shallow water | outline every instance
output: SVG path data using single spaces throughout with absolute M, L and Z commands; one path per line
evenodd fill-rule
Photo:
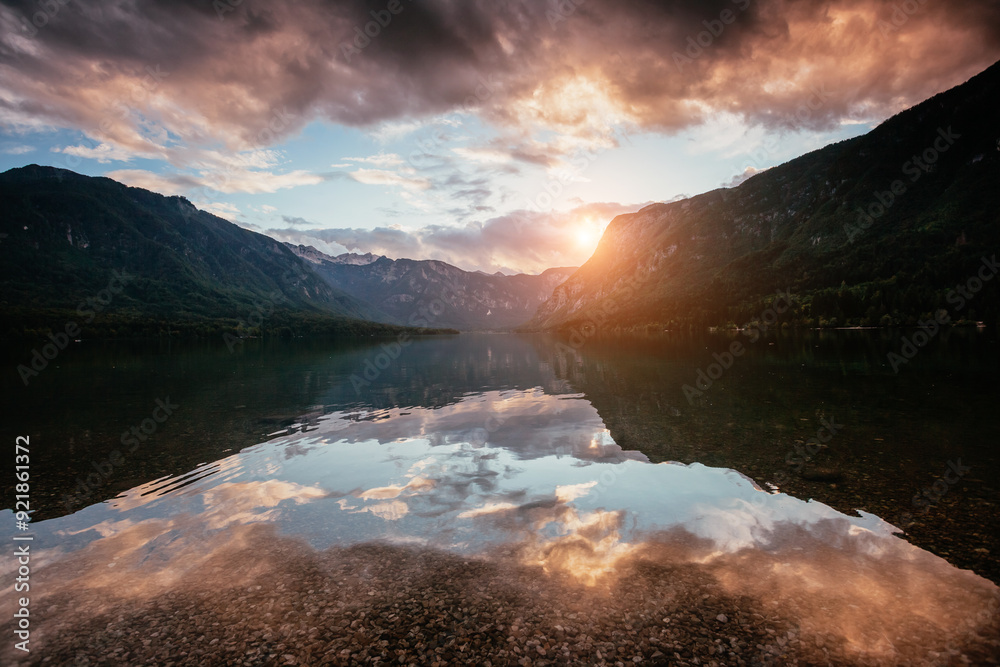
M 122 346 L 67 351 L 63 363 L 15 398 L 30 432 L 41 505 L 30 527 L 39 606 L 103 591 L 109 599 L 88 602 L 89 615 L 116 612 L 123 600 L 147 602 L 202 578 L 219 553 L 237 563 L 254 552 L 261 527 L 295 552 L 317 553 L 375 543 L 533 569 L 583 591 L 603 589 L 641 563 L 697 569 L 723 590 L 795 619 L 798 634 L 832 637 L 840 656 L 880 664 L 974 646 L 984 656 L 983 641 L 996 627 L 999 592 L 993 583 L 901 538 L 898 516 L 918 529 L 950 511 L 972 517 L 990 505 L 996 454 L 980 439 L 995 436 L 996 423 L 980 410 L 997 396 L 990 375 L 997 357 L 980 338 L 956 338 L 924 352 L 926 366 L 901 377 L 880 366 L 879 348 L 894 343 L 848 332 L 842 336 L 776 338 L 750 350 L 692 405 L 681 388 L 731 342 L 726 338 L 591 342 L 574 350 L 556 339 L 520 336 L 467 336 L 419 341 L 362 385 L 367 361 L 380 362 L 381 346 L 325 346 L 317 343 L 257 344 L 231 355 L 216 348 L 147 349 Z M 909 499 L 931 473 L 939 476 L 956 457 L 975 470 L 940 496 L 927 514 Z M 157 397 L 177 406 L 140 447 L 115 458 L 121 432 L 152 414 Z M 798 471 L 785 460 L 825 422 L 842 425 L 810 464 Z M 235 574 L 214 567 L 209 585 L 223 589 L 239 584 Z M 836 483 L 802 478 L 817 462 L 837 473 Z M 958 562 L 992 562 L 995 557 L 964 546 Z M 45 623 L 65 623 L 56 604 Z M 958 544 L 977 544 L 974 531 Z

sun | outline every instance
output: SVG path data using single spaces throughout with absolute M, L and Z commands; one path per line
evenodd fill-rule
M 576 244 L 582 248 L 594 248 L 599 240 L 599 231 L 594 220 L 589 218 L 581 221 L 580 225 L 574 232 Z

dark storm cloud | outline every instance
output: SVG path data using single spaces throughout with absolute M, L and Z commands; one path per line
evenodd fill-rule
M 995 1 L 859 0 L 805 2 L 794 0 L 592 0 L 555 2 L 399 0 L 398 14 L 385 14 L 389 2 L 311 0 L 277 3 L 246 0 L 235 6 L 204 0 L 78 0 L 62 5 L 37 28 L 29 22 L 42 5 L 24 0 L 2 2 L 0 122 L 15 129 L 48 125 L 77 127 L 134 151 L 163 152 L 166 139 L 144 132 L 142 122 L 156 123 L 178 138 L 167 159 L 184 161 L 183 146 L 221 142 L 230 147 L 266 146 L 317 117 L 356 126 L 475 107 L 491 123 L 528 131 L 546 127 L 586 137 L 612 118 L 646 129 L 674 131 L 723 110 L 769 126 L 828 127 L 850 117 L 881 118 L 967 78 L 1000 56 L 1000 4 Z M 511 152 L 517 159 L 544 164 L 548 157 L 520 147 Z M 133 110 L 119 119 L 111 111 L 117 103 Z M 365 29 L 378 34 L 365 42 L 357 34 Z M 150 85 L 150 71 L 163 73 Z

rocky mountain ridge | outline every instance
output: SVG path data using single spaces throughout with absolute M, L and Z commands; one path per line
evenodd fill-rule
M 519 274 L 510 276 L 499 274 L 489 275 L 478 271 L 470 272 L 438 260 L 390 259 L 384 256 L 351 254 L 334 257 L 324 254 L 312 247 L 288 244 L 292 251 L 311 262 L 315 271 L 330 285 L 351 295 L 370 305 L 372 311 L 379 313 L 384 321 L 396 324 L 411 324 L 427 320 L 437 327 L 451 327 L 461 330 L 506 330 L 523 324 L 531 318 L 540 304 L 547 300 L 555 288 L 574 272 L 576 268 L 552 268 L 538 275 Z
M 964 300 L 961 310 L 948 297 L 1000 249 L 1000 136 L 994 113 L 1000 102 L 1000 67 L 999 63 L 964 84 L 892 117 L 864 136 L 836 143 L 756 175 L 734 189 L 721 188 L 681 201 L 651 205 L 635 213 L 616 217 L 609 225 L 594 255 L 541 306 L 529 328 L 569 328 L 589 322 L 624 329 L 652 326 L 666 328 L 742 324 L 760 317 L 777 290 L 791 290 L 796 305 L 782 316 L 782 322 L 811 326 L 878 326 L 915 324 L 942 309 L 950 309 L 954 321 L 999 320 L 997 282 L 987 283 L 980 298 Z

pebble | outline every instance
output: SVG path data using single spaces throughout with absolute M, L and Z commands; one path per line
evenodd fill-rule
M 427 549 L 375 543 L 321 552 L 251 526 L 250 538 L 212 556 L 160 592 L 145 593 L 149 577 L 128 571 L 107 588 L 82 586 L 71 577 L 61 586 L 47 579 L 44 600 L 31 613 L 40 649 L 27 657 L 15 655 L 9 646 L 0 649 L 0 665 L 74 664 L 337 665 L 380 664 L 601 665 L 652 664 L 705 665 L 854 664 L 841 638 L 800 627 L 798 621 L 756 599 L 728 594 L 711 574 L 710 565 L 649 563 L 641 560 L 621 565 L 616 573 L 592 586 L 512 560 L 467 558 Z M 989 626 L 961 637 L 922 636 L 898 645 L 893 664 L 919 664 L 930 651 L 960 650 L 948 664 L 982 664 L 996 653 L 997 615 L 982 621 Z M 9 620 L 0 630 L 10 634 Z

